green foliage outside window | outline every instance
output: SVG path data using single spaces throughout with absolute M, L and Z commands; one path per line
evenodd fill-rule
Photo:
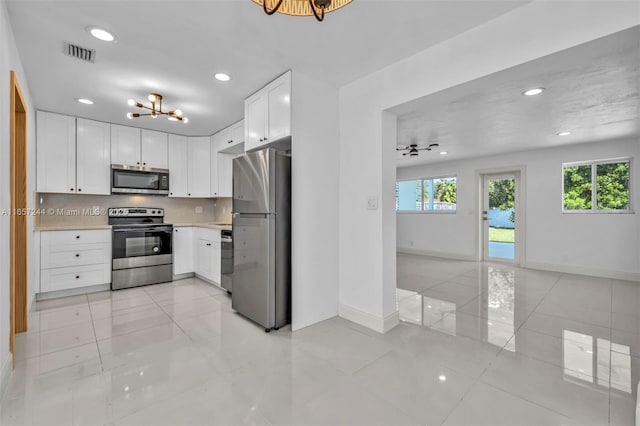
M 563 167 L 564 190 L 564 210 L 611 210 L 629 210 L 629 199 L 630 161 L 621 162 L 584 164 L 584 165 L 567 166 Z M 595 205 L 593 205 L 593 194 L 595 190 Z M 595 189 L 593 178 L 595 172 Z
M 437 198 L 443 203 L 447 203 L 456 204 L 457 200 L 457 196 L 456 179 L 445 179 L 440 180 L 436 185 L 435 192 L 436 190 Z

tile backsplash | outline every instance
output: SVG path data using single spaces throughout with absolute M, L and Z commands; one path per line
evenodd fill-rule
M 35 217 L 35 226 L 68 225 L 99 225 L 108 223 L 107 209 L 111 207 L 156 207 L 165 209 L 165 223 L 174 223 L 215 222 L 231 223 L 231 198 L 199 199 L 174 198 L 159 196 L 129 195 L 111 195 L 107 196 L 91 195 L 79 195 L 44 193 L 40 193 L 36 195 L 36 208 L 42 213 Z M 196 213 L 196 207 L 202 207 L 202 213 Z

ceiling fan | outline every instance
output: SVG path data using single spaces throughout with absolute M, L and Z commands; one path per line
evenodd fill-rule
M 418 156 L 420 151 L 430 151 L 434 148 L 440 147 L 438 143 L 432 143 L 425 147 L 418 147 L 418 145 L 414 143 L 407 146 L 401 147 L 397 147 L 395 151 L 408 151 L 401 154 L 404 156 Z

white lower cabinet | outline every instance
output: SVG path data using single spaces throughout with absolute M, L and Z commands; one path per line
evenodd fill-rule
M 175 227 L 173 237 L 173 263 L 174 275 L 180 275 L 194 272 L 194 246 L 193 242 L 194 228 L 190 227 Z
M 196 261 L 195 268 L 195 273 L 205 279 L 213 282 L 220 283 L 221 276 L 221 253 L 220 230 L 204 228 L 195 228 L 194 235 L 194 241 L 196 253 L 194 257 Z
M 107 284 L 111 283 L 111 230 L 80 230 L 78 231 L 41 231 L 40 236 L 40 292 L 46 292 L 72 289 L 96 285 Z

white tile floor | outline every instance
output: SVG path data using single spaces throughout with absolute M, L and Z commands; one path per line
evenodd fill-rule
M 294 333 L 287 328 L 269 334 L 232 311 L 229 297 L 219 289 L 192 278 L 168 284 L 40 302 L 30 318 L 29 332 L 17 337 L 16 367 L 0 406 L 0 425 L 207 425 L 212 424 L 379 425 L 633 425 L 640 367 L 640 284 L 520 269 L 513 267 L 398 255 L 398 302 L 402 324 L 383 336 L 337 317 Z

